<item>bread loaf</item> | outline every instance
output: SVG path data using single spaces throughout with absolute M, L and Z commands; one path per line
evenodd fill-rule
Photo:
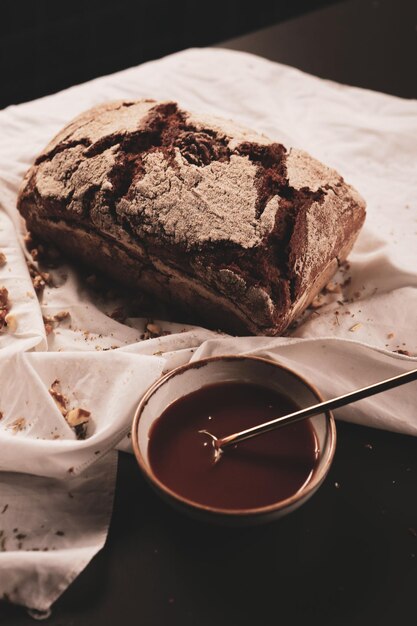
M 28 229 L 41 239 L 53 242 L 70 256 L 100 270 L 129 286 L 133 294 L 143 290 L 190 311 L 198 321 L 237 334 L 245 333 L 275 335 L 282 332 L 305 308 L 329 280 L 350 251 L 365 218 L 365 203 L 358 193 L 336 172 L 299 149 L 290 149 L 226 120 L 187 113 L 174 102 L 146 100 L 111 103 L 96 107 L 79 116 L 58 134 L 38 157 L 26 176 L 18 198 L 18 208 L 26 220 Z

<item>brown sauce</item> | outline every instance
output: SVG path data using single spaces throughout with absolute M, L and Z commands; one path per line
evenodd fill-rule
M 213 448 L 207 437 L 197 432 L 204 428 L 218 437 L 231 434 L 301 408 L 289 398 L 268 388 L 246 383 L 225 382 L 206 386 L 172 403 L 155 422 L 151 430 L 149 445 L 149 460 L 154 473 L 163 484 L 179 495 L 200 504 L 222 509 L 248 509 L 266 506 L 283 500 L 294 494 L 310 479 L 317 461 L 318 445 L 314 431 L 308 419 L 259 436 L 225 449 L 219 461 L 213 465 Z

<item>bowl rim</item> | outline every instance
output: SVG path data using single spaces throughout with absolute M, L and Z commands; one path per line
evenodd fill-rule
M 288 508 L 311 495 L 320 485 L 327 475 L 334 457 L 336 448 L 336 428 L 335 421 L 332 411 L 326 411 L 322 412 L 326 417 L 327 431 L 326 435 L 329 439 L 329 450 L 325 461 L 319 472 L 313 472 L 311 477 L 296 493 L 285 499 L 269 505 L 255 508 L 239 509 L 226 509 L 198 503 L 179 494 L 167 486 L 157 478 L 150 464 L 146 464 L 140 449 L 138 434 L 140 418 L 150 399 L 156 391 L 170 380 L 190 369 L 197 369 L 215 361 L 236 361 L 241 360 L 262 362 L 288 372 L 300 380 L 315 395 L 319 402 L 323 402 L 324 398 L 315 386 L 303 376 L 291 368 L 277 361 L 263 357 L 251 355 L 227 354 L 198 359 L 176 367 L 156 380 L 147 390 L 141 399 L 136 409 L 132 425 L 132 442 L 134 454 L 141 471 L 154 487 L 170 499 L 175 501 L 186 507 L 208 514 L 232 517 L 257 516 L 268 514 Z

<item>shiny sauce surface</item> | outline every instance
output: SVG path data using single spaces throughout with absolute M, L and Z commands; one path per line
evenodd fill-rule
M 286 396 L 265 387 L 247 383 L 225 382 L 206 386 L 172 403 L 155 422 L 151 430 L 148 450 L 150 464 L 156 477 L 166 486 L 176 493 L 196 503 L 222 509 L 236 510 L 262 507 L 284 500 L 297 492 L 311 477 L 317 461 L 318 445 L 313 428 L 309 420 L 304 420 L 226 448 L 218 462 L 214 464 L 214 451 L 209 439 L 197 431 L 204 429 L 219 437 L 225 436 L 297 410 L 299 406 Z

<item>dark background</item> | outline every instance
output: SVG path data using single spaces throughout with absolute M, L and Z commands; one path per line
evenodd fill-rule
M 90 79 L 126 68 L 189 47 L 211 45 L 301 14 L 326 5 L 335 4 L 335 0 L 257 0 L 249 2 L 238 0 L 209 1 L 187 0 L 162 2 L 153 0 L 27 0 L 0 0 L 0 108 L 37 98 Z

